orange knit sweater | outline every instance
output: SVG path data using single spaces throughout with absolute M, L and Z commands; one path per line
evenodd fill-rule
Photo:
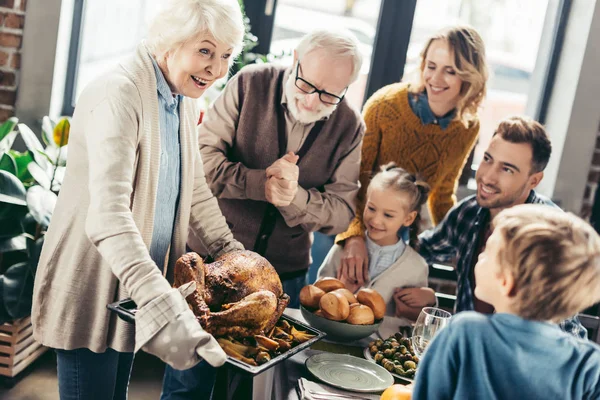
M 366 123 L 366 133 L 363 141 L 360 178 L 361 186 L 358 196 L 358 206 L 356 216 L 346 232 L 337 235 L 336 243 L 353 236 L 365 235 L 362 219 L 367 187 L 372 176 L 379 171 L 380 166 L 393 161 L 399 166 L 412 173 L 418 173 L 431 187 L 428 205 L 434 225 L 440 222 L 451 207 L 456 203 L 455 192 L 460 174 L 468 156 L 475 143 L 479 130 L 479 121 L 475 119 L 465 123 L 454 119 L 444 131 L 436 124 L 423 125 L 418 116 L 414 114 L 409 104 L 408 91 L 409 85 L 405 83 L 396 83 L 384 87 L 375 93 L 366 103 L 363 112 L 363 116 Z

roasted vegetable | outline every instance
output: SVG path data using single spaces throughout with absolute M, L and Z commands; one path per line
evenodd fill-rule
M 256 358 L 256 362 L 260 365 L 265 363 L 271 360 L 271 357 L 269 353 L 264 351 L 260 351 L 259 353 L 258 351 Z
M 262 346 L 270 351 L 277 351 L 279 348 L 279 343 L 274 340 L 273 340 L 261 335 L 255 335 L 254 337 L 258 345 Z
M 405 372 L 402 366 L 396 365 L 393 372 L 401 376 L 405 374 Z
M 285 320 L 280 320 L 273 329 L 270 330 L 268 335 L 258 335 L 237 340 L 230 337 L 221 337 L 216 339 L 225 352 L 230 356 L 246 363 L 254 366 L 268 362 L 275 356 L 285 352 L 289 350 L 296 345 L 304 342 L 314 337 L 314 336 L 302 330 L 297 329 Z
M 298 331 L 295 327 L 291 327 L 291 329 L 290 333 L 298 343 L 303 343 L 315 337 L 315 335 L 308 334 L 307 332 L 303 331 Z
M 383 351 L 383 355 L 387 358 L 392 358 L 395 353 L 395 350 L 393 349 L 386 349 Z
M 416 369 L 416 363 L 413 361 L 407 361 L 405 362 L 404 362 L 403 366 L 405 370 Z
M 413 378 L 420 359 L 414 353 L 412 347 L 411 340 L 407 338 L 403 337 L 400 332 L 384 340 L 379 339 L 371 343 L 369 350 L 375 361 L 389 371 L 406 378 Z

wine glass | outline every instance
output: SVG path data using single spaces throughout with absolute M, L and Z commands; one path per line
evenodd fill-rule
M 421 311 L 413 329 L 413 333 L 411 338 L 414 354 L 421 358 L 426 348 L 435 335 L 449 323 L 451 316 L 449 312 L 433 307 L 425 307 Z

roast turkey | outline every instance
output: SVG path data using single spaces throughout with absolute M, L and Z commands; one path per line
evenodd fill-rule
M 212 263 L 205 263 L 197 253 L 187 253 L 177 260 L 174 273 L 174 286 L 178 287 L 192 281 L 196 281 L 196 291 L 187 297 L 187 301 L 203 328 L 214 336 L 228 336 L 240 338 L 267 333 L 273 328 L 289 302 L 289 296 L 284 293 L 280 279 L 273 266 L 263 257 L 251 251 L 236 251 L 225 255 Z

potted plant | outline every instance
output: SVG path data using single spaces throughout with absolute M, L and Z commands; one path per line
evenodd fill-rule
M 42 127 L 42 138 L 45 145 L 41 143 L 31 129 L 24 124 L 18 124 L 17 118 L 10 118 L 0 126 L 0 326 L 2 346 L 9 349 L 1 351 L 0 360 L 0 375 L 13 377 L 41 355 L 46 349 L 33 340 L 31 322 L 27 317 L 31 314 L 34 278 L 44 239 L 64 176 L 65 171 L 70 122 L 68 118 L 62 118 L 56 124 L 49 117 L 44 117 Z M 19 135 L 27 150 L 23 153 L 13 149 L 13 145 Z

